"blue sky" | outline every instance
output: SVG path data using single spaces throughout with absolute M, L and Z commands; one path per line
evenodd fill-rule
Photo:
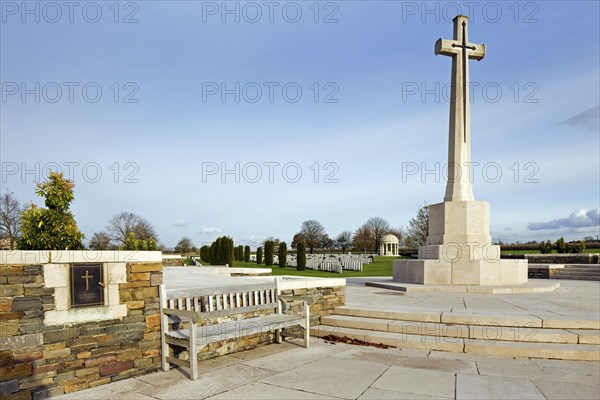
M 492 235 L 504 241 L 598 236 L 600 148 L 599 116 L 600 60 L 600 9 L 597 1 L 487 2 L 413 2 L 379 1 L 274 2 L 271 9 L 263 2 L 140 1 L 119 3 L 118 14 L 113 2 L 76 2 L 72 12 L 62 3 L 22 2 L 1 2 L 0 42 L 2 191 L 12 190 L 22 202 L 41 202 L 34 194 L 35 181 L 42 179 L 46 168 L 56 164 L 77 183 L 73 212 L 86 236 L 103 229 L 112 214 L 126 210 L 141 214 L 155 226 L 163 243 L 171 247 L 185 234 L 201 245 L 224 233 L 241 242 L 258 242 L 270 235 L 289 241 L 305 219 L 318 219 L 330 235 L 356 228 L 372 215 L 386 218 L 394 227 L 405 226 L 421 204 L 442 202 L 445 185 L 442 174 L 447 158 L 448 106 L 446 89 L 450 76 L 450 59 L 432 53 L 437 37 L 451 38 L 456 5 L 470 18 L 469 40 L 487 45 L 486 59 L 470 64 L 472 86 L 472 161 L 480 163 L 474 174 L 474 197 L 491 203 Z

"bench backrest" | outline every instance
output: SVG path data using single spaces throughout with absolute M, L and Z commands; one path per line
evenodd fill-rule
M 161 297 L 164 307 L 168 308 L 198 312 L 202 313 L 204 318 L 222 317 L 231 315 L 264 310 L 279 310 L 277 281 L 270 283 L 261 283 L 246 285 L 206 288 L 178 289 L 165 289 L 164 285 L 161 285 Z

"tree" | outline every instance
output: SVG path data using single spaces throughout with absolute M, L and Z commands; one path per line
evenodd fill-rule
M 576 253 L 582 253 L 585 249 L 586 248 L 585 243 L 582 239 L 578 242 L 574 242 L 567 244 L 567 247 L 566 252 L 571 254 Z
M 175 252 L 185 254 L 185 253 L 189 253 L 193 251 L 193 246 L 192 241 L 189 237 L 185 236 L 183 237 L 182 237 L 174 248 Z
M 405 229 L 401 225 L 398 229 L 392 228 L 391 227 L 388 233 L 392 234 L 398 238 L 399 242 L 399 246 L 401 246 L 405 244 L 407 234 Z
M 234 244 L 233 239 L 229 237 L 224 236 L 218 238 L 211 244 L 210 249 L 209 256 L 210 254 L 210 260 L 207 260 L 213 265 L 227 265 L 232 268 L 234 260 Z
M 352 232 L 348 231 L 343 231 L 336 237 L 335 241 L 338 247 L 342 249 L 342 252 L 345 253 L 347 248 L 351 247 L 352 237 Z
M 266 242 L 270 241 L 273 242 L 274 246 L 274 248 L 277 248 L 280 242 L 280 240 L 279 239 L 272 236 L 268 236 L 263 242 L 263 246 L 264 246 Z
M 105 232 L 94 232 L 92 237 L 89 242 L 88 247 L 92 250 L 108 250 L 113 248 L 111 241 L 111 237 Z
M 248 263 L 249 261 L 250 263 L 250 246 L 246 245 L 244 248 L 244 262 Z
M 539 247 L 540 253 L 544 254 L 548 254 L 552 252 L 552 244 L 549 239 L 547 242 L 543 242 L 543 240 L 539 245 Z
M 130 212 L 121 212 L 114 215 L 110 220 L 106 228 L 107 232 L 111 235 L 112 239 L 120 246 L 123 246 L 132 231 L 135 235 L 136 239 L 145 241 L 152 240 L 158 242 L 158 236 L 151 224 L 140 215 Z
M 21 214 L 23 210 L 18 200 L 13 193 L 6 192 L 0 199 L 0 237 L 4 236 L 8 239 L 10 250 L 14 249 L 20 234 L 21 222 Z
M 325 236 L 325 230 L 321 223 L 315 220 L 307 220 L 302 223 L 300 233 L 307 246 L 310 250 L 310 253 L 313 254 L 315 248 L 319 248 L 322 244 L 323 240 Z
M 279 244 L 278 251 L 279 265 L 281 268 L 285 268 L 287 264 L 287 246 L 286 242 L 282 242 Z
M 200 249 L 200 258 L 203 262 L 208 263 L 210 263 L 211 256 L 210 251 L 210 246 L 206 245 L 203 245 Z
M 262 247 L 258 247 L 257 249 L 256 256 L 256 263 L 258 264 L 262 264 L 263 260 L 263 249 Z
M 238 258 L 237 256 L 237 261 L 241 261 L 240 262 L 244 260 L 244 247 L 243 245 L 239 245 L 237 248 L 237 252 Z
M 73 215 L 69 210 L 70 205 L 74 198 L 74 183 L 64 178 L 62 173 L 51 172 L 47 180 L 37 184 L 36 194 L 45 198 L 45 204 L 47 208 L 39 208 L 33 204 L 21 213 L 22 223 L 21 229 L 22 235 L 18 244 L 20 249 L 35 250 L 74 250 L 83 249 L 83 243 L 84 235 L 80 232 Z
M 380 217 L 370 217 L 365 224 L 370 231 L 371 235 L 375 242 L 375 251 L 378 251 L 383 238 L 390 230 L 390 226 L 388 222 L 384 219 Z
M 372 251 L 375 246 L 375 241 L 369 228 L 365 223 L 355 232 L 352 243 L 353 248 L 357 249 L 364 252 Z
M 151 251 L 158 250 L 158 246 L 155 240 L 152 238 L 144 240 L 145 239 L 137 239 L 135 232 L 130 232 L 124 244 L 119 249 L 124 250 Z
M 293 238 L 291 244 L 291 248 L 293 249 L 297 249 L 298 244 L 301 242 L 305 242 L 305 239 L 302 233 L 296 233 Z
M 408 233 L 406 239 L 406 244 L 411 247 L 416 247 L 425 245 L 426 239 L 428 235 L 429 227 L 429 205 L 425 205 L 419 209 L 415 217 L 410 220 L 409 224 Z
M 264 248 L 265 256 L 264 254 L 265 261 L 265 265 L 267 266 L 271 266 L 273 265 L 274 253 L 274 242 L 272 241 L 268 241 L 264 243 Z
M 297 271 L 301 271 L 305 270 L 306 266 L 306 246 L 304 242 L 299 242 L 297 248 Z
M 556 246 L 558 254 L 559 253 L 566 253 L 567 251 L 567 246 L 565 242 L 563 237 L 560 237 L 556 242 Z

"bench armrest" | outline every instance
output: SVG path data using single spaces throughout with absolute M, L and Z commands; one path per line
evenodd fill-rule
M 163 310 L 163 314 L 169 316 L 176 316 L 178 317 L 187 319 L 194 323 L 202 323 L 203 319 L 200 313 L 199 312 L 195 312 L 184 310 L 172 309 L 166 308 L 164 309 Z

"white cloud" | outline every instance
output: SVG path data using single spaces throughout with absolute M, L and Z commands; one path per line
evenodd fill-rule
M 210 234 L 221 233 L 222 231 L 222 229 L 215 227 L 207 227 L 209 228 L 205 228 L 199 233 L 204 234 Z
M 600 106 L 596 106 L 589 109 L 579 114 L 573 116 L 564 121 L 561 122 L 561 124 L 565 124 L 573 128 L 581 128 L 585 130 L 594 132 L 598 132 L 600 128 Z
M 179 220 L 172 225 L 179 228 L 187 227 L 190 223 L 186 221 L 183 220 Z
M 546 222 L 530 223 L 527 228 L 529 230 L 542 230 L 566 228 L 587 228 L 600 226 L 600 208 L 588 210 L 583 209 L 575 211 L 567 218 L 561 218 Z

